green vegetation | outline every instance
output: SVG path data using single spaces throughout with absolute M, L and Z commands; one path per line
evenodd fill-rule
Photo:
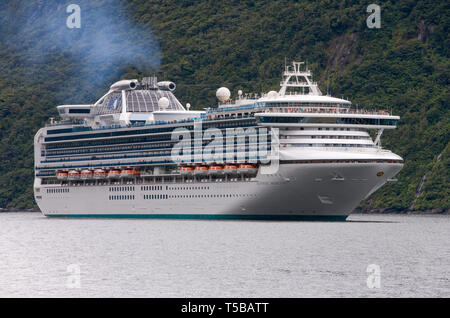
M 398 182 L 385 185 L 361 205 L 365 209 L 390 209 L 398 211 L 408 211 L 424 174 L 429 173 L 413 209 L 450 209 L 449 176 L 450 152 L 449 139 L 450 125 L 449 104 L 449 44 L 450 5 L 448 1 L 414 1 L 410 0 L 388 1 L 381 3 L 381 29 L 370 29 L 366 27 L 367 6 L 374 1 L 274 1 L 270 0 L 246 1 L 162 1 L 126 0 L 117 15 L 125 16 L 134 24 L 149 28 L 161 43 L 162 65 L 156 72 L 157 77 L 177 82 L 177 95 L 183 104 L 188 102 L 198 109 L 215 105 L 215 90 L 220 86 L 228 86 L 234 93 L 238 88 L 250 93 L 278 89 L 284 58 L 307 61 L 322 89 L 338 97 L 344 96 L 356 104 L 390 110 L 402 117 L 397 130 L 384 132 L 382 144 L 405 158 L 405 167 L 398 176 Z M 150 66 L 132 61 L 115 66 L 107 76 L 87 85 L 77 67 L 81 62 L 66 52 L 50 51 L 45 60 L 31 61 L 27 51 L 30 45 L 29 37 L 21 41 L 20 36 L 28 32 L 39 35 L 39 30 L 33 29 L 33 24 L 24 22 L 28 12 L 40 13 L 42 0 L 19 5 L 19 1 L 8 0 L 0 6 L 0 208 L 25 208 L 34 206 L 32 190 L 33 176 L 33 135 L 52 116 L 56 116 L 55 106 L 62 103 L 88 103 L 100 96 L 112 82 L 121 78 L 138 77 L 149 74 L 152 70 Z M 98 0 L 93 7 L 108 6 L 116 0 Z M 61 6 L 69 4 L 61 1 L 49 1 Z M 20 41 L 9 41 L 13 37 Z

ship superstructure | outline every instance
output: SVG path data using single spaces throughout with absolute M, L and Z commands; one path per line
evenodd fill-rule
M 344 220 L 360 202 L 388 181 L 392 181 L 403 165 L 403 158 L 381 147 L 381 136 L 384 130 L 395 128 L 399 118 L 386 111 L 355 109 L 348 100 L 323 95 L 311 75 L 302 63 L 294 62 L 285 68 L 280 90 L 259 95 L 246 95 L 239 91 L 236 100 L 230 100 L 230 91 L 222 86 L 217 92 L 219 106 L 200 111 L 190 110 L 190 105 L 182 106 L 173 93 L 177 85 L 171 82 L 157 82 L 156 78 L 145 78 L 141 80 L 122 80 L 112 85 L 107 93 L 94 104 L 57 106 L 62 121 L 53 121 L 35 135 L 35 199 L 43 213 L 48 216 L 207 218 L 270 219 L 315 219 Z M 376 131 L 373 139 L 370 130 Z

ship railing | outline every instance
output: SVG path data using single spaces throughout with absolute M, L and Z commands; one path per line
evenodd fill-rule
M 195 121 L 202 120 L 205 122 L 208 122 L 218 120 L 223 120 L 223 118 L 219 119 L 213 118 L 203 118 L 197 117 L 199 118 L 189 119 L 180 120 L 166 121 L 157 121 L 152 123 L 135 125 L 122 126 L 118 125 L 105 126 L 101 126 L 91 130 L 96 131 L 102 130 L 119 129 L 123 129 L 137 127 L 148 127 L 164 125 L 179 124 L 190 123 L 194 123 Z M 239 119 L 244 118 L 252 118 L 252 116 L 241 116 L 243 117 L 239 117 Z
M 329 108 L 311 107 L 287 106 L 285 107 L 270 107 L 266 108 L 265 112 L 268 113 L 315 113 L 338 114 L 352 114 L 373 115 L 392 115 L 387 111 L 378 111 L 357 109 L 339 108 L 335 108 L 331 107 Z
M 65 125 L 69 125 L 84 124 L 84 121 L 82 120 L 60 120 L 62 121 L 57 121 L 50 123 L 48 123 L 44 126 L 47 127 L 53 127 Z
M 173 161 L 169 155 L 160 155 L 155 157 L 154 161 L 149 158 L 150 156 L 136 156 L 125 158 L 117 158 L 122 160 L 110 159 L 102 159 L 109 162 L 103 162 L 96 164 L 92 162 L 91 164 L 92 160 L 83 160 L 90 163 L 77 165 L 67 162 L 67 166 L 64 161 L 62 166 L 45 166 L 47 167 L 36 166 L 34 170 L 39 171 L 62 169 L 90 168 L 114 166 L 126 165 L 127 166 L 149 165 L 162 164 L 173 164 L 177 165 L 178 163 Z M 245 160 L 250 160 L 254 159 L 261 160 L 267 160 L 267 155 L 256 156 L 249 154 L 253 152 L 246 149 L 243 151 L 237 151 L 236 148 L 234 152 L 237 158 L 240 158 L 236 155 L 244 153 Z M 147 160 L 143 159 L 139 161 L 126 161 L 129 160 L 134 160 L 139 158 L 148 158 L 151 160 Z M 202 161 L 206 163 L 208 161 L 204 160 Z M 161 159 L 157 157 L 162 157 Z
M 247 110 L 256 109 L 264 107 L 264 105 L 258 104 L 250 104 L 252 105 L 237 106 L 233 107 L 219 108 L 210 109 L 206 112 L 209 114 L 227 112 L 232 111 L 236 111 Z
M 393 153 L 389 150 L 383 149 L 378 148 L 373 145 L 358 144 L 350 145 L 349 143 L 349 146 L 321 146 L 317 145 L 313 146 L 299 146 L 301 147 L 293 146 L 289 146 L 284 148 L 300 148 L 306 150 L 309 148 L 320 148 L 320 150 L 331 151 L 343 151 L 353 153 L 364 153 L 368 154 L 377 153 Z

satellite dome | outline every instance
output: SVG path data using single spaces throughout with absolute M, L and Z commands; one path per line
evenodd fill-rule
M 229 89 L 225 87 L 220 87 L 216 92 L 216 96 L 220 102 L 224 102 L 228 100 L 229 99 L 231 94 Z
M 272 99 L 273 98 L 277 98 L 279 94 L 277 93 L 279 92 L 274 91 L 270 91 L 269 93 L 268 91 L 267 97 Z
M 169 104 L 169 99 L 165 97 L 161 97 L 158 101 L 158 105 L 160 109 L 164 109 L 163 110 L 168 108 Z

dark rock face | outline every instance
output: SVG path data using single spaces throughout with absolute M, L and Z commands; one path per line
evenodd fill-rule
M 330 74 L 335 72 L 338 74 L 342 72 L 345 68 L 348 65 L 355 60 L 358 60 L 358 58 L 355 51 L 358 40 L 358 36 L 355 32 L 350 34 L 345 34 L 336 38 L 337 39 L 333 40 L 330 46 L 330 55 L 328 59 L 325 74 L 325 79 L 329 72 Z
M 418 29 L 418 33 L 417 37 L 419 41 L 423 42 L 427 42 L 426 41 L 430 35 L 434 30 L 434 26 L 432 25 L 427 25 L 424 20 L 420 20 L 417 27 Z

